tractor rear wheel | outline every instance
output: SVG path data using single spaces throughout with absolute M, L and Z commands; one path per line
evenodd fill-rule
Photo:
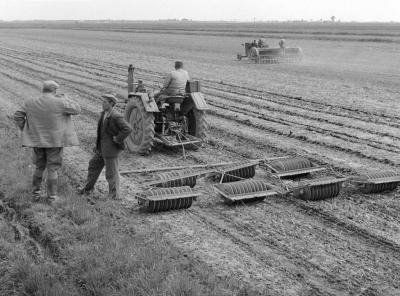
M 125 141 L 127 147 L 130 152 L 134 152 L 139 153 L 143 155 L 147 155 L 150 151 L 154 143 L 155 126 L 154 119 L 154 114 L 146 111 L 141 99 L 135 98 L 130 100 L 126 106 L 125 111 L 125 118 L 131 125 L 133 130 L 131 134 L 127 137 Z
M 259 51 L 256 47 L 252 47 L 249 51 L 249 59 L 250 59 L 254 61 L 256 62 L 254 63 L 259 63 L 261 59 L 260 56 Z
M 193 107 L 189 111 L 186 115 L 188 122 L 188 133 L 191 135 L 201 139 L 204 140 L 207 138 L 207 131 L 208 127 L 206 119 L 206 115 L 205 111 L 201 110 L 198 110 Z

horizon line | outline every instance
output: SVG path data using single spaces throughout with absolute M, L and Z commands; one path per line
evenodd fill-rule
M 302 19 L 284 20 L 196 20 L 183 18 L 181 19 L 165 19 L 143 20 L 119 19 L 51 19 L 53 20 L 45 19 L 22 19 L 6 20 L 0 19 L 0 22 L 6 23 L 9 22 L 182 22 L 180 23 L 189 22 L 216 22 L 239 23 L 291 23 L 295 22 L 302 23 L 330 23 L 334 24 L 353 23 L 392 23 L 400 23 L 400 21 L 358 21 L 357 20 L 343 21 L 339 20 L 335 21 L 321 19 L 317 20 L 306 20 Z

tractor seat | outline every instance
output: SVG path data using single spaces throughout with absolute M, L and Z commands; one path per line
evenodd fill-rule
M 176 95 L 174 96 L 169 96 L 165 98 L 165 102 L 170 104 L 179 103 L 177 104 L 182 104 L 185 98 L 184 96 Z

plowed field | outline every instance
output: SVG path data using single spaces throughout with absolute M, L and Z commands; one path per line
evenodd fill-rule
M 120 157 L 121 170 L 168 166 L 199 164 L 274 157 L 286 155 L 307 157 L 316 164 L 330 166 L 329 170 L 318 175 L 348 176 L 384 170 L 400 171 L 400 121 L 398 101 L 400 97 L 400 51 L 397 43 L 295 39 L 288 40 L 288 46 L 301 46 L 305 55 L 303 61 L 293 64 L 255 64 L 246 60 L 235 61 L 236 53 L 242 50 L 243 37 L 196 34 L 145 32 L 116 32 L 108 31 L 32 29 L 0 29 L 0 92 L 1 112 L 13 113 L 26 98 L 39 95 L 42 80 L 53 79 L 60 83 L 61 91 L 80 103 L 84 112 L 74 119 L 82 146 L 67 150 L 65 165 L 71 173 L 71 180 L 78 183 L 86 175 L 87 162 L 95 141 L 95 129 L 101 106 L 98 98 L 104 89 L 115 89 L 122 97 L 126 94 L 127 66 L 132 63 L 136 69 L 136 77 L 143 80 L 147 87 L 156 89 L 177 58 L 183 61 L 192 78 L 201 82 L 202 92 L 211 109 L 208 115 L 209 139 L 199 151 L 187 151 L 184 158 L 181 150 L 168 150 L 157 146 L 148 157 L 126 153 Z M 161 230 L 178 249 L 205 263 L 219 276 L 250 284 L 263 295 L 400 295 L 400 201 L 398 192 L 368 195 L 359 192 L 349 185 L 334 199 L 316 202 L 309 202 L 281 196 L 268 198 L 262 202 L 236 206 L 227 206 L 212 189 L 210 180 L 200 180 L 198 186 L 206 193 L 190 209 L 154 214 L 141 213 L 132 193 L 140 189 L 136 178 L 125 176 L 122 180 L 124 204 L 132 209 L 131 213 L 144 228 Z M 296 181 L 277 181 L 263 167 L 257 167 L 255 179 L 268 181 L 279 190 L 295 185 Z

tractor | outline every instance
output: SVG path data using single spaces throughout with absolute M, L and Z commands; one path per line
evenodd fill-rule
M 124 117 L 131 124 L 133 131 L 128 137 L 125 142 L 128 150 L 143 155 L 149 154 L 155 143 L 161 143 L 168 147 L 185 147 L 191 149 L 197 149 L 207 136 L 207 130 L 206 113 L 209 108 L 200 90 L 200 85 L 199 81 L 191 81 L 187 83 L 186 90 L 184 95 L 162 96 L 155 98 L 152 92 L 146 90 L 142 81 L 138 80 L 138 83 L 134 83 L 134 67 L 129 64 L 128 71 L 128 95 L 126 103 Z

